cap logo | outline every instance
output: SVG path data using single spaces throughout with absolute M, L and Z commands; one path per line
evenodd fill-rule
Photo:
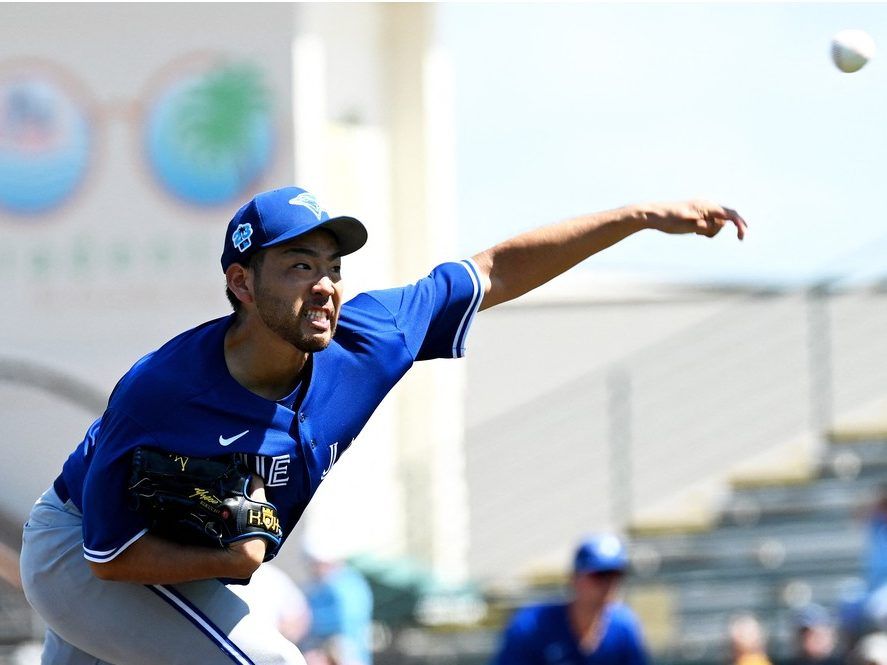
M 234 232 L 231 237 L 233 245 L 242 253 L 251 246 L 251 238 L 253 231 L 251 224 L 247 223 L 239 225 Z
M 304 192 L 288 201 L 289 205 L 296 205 L 306 207 L 316 216 L 318 220 L 322 219 L 323 210 L 314 195 L 307 192 Z

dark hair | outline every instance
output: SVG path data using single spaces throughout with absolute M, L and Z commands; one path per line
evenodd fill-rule
M 258 251 L 252 254 L 251 254 L 241 261 L 237 261 L 243 268 L 251 268 L 257 271 L 260 269 L 263 261 L 264 252 Z M 233 292 L 228 288 L 226 283 L 226 296 L 234 312 L 237 313 L 240 309 L 242 304 Z

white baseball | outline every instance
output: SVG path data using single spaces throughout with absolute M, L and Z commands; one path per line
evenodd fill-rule
M 856 29 L 846 29 L 840 31 L 833 37 L 831 49 L 832 58 L 835 64 L 842 72 L 849 73 L 855 72 L 862 68 L 875 54 L 875 44 L 873 40 L 865 31 Z

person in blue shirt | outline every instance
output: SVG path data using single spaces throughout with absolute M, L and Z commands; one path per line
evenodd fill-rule
M 878 486 L 873 504 L 860 515 L 865 518 L 867 535 L 865 547 L 862 558 L 865 586 L 843 600 L 839 610 L 841 629 L 845 643 L 853 643 L 866 633 L 877 630 L 882 630 L 887 624 L 887 483 L 883 483 Z
M 638 620 L 631 609 L 617 600 L 619 586 L 628 565 L 626 549 L 622 541 L 613 534 L 600 534 L 586 538 L 576 550 L 571 581 L 572 597 L 569 601 L 529 606 L 518 610 L 505 631 L 492 665 L 647 665 L 648 660 Z
M 106 409 L 64 463 L 61 474 L 36 503 L 24 528 L 21 567 L 25 596 L 47 624 L 43 662 L 57 664 L 125 663 L 129 665 L 242 663 L 304 664 L 301 653 L 273 627 L 249 612 L 248 605 L 225 586 L 225 581 L 246 580 L 271 555 L 263 538 L 249 538 L 222 549 L 186 545 L 149 533 L 143 518 L 129 508 L 126 492 L 133 448 L 146 444 L 186 456 L 241 455 L 254 472 L 253 496 L 277 506 L 285 540 L 319 486 L 351 444 L 387 393 L 416 361 L 464 356 L 467 335 L 476 313 L 532 290 L 588 257 L 639 231 L 652 229 L 671 234 L 715 235 L 726 225 L 734 225 L 741 240 L 747 225 L 734 210 L 702 201 L 631 206 L 579 217 L 517 236 L 466 259 L 437 266 L 428 276 L 404 287 L 361 293 L 345 302 L 343 284 L 343 257 L 361 248 L 368 238 L 364 224 L 350 216 L 331 217 L 312 194 L 294 186 L 258 194 L 235 213 L 225 233 L 221 264 L 233 313 L 187 330 L 138 361 L 115 385 Z
M 334 654 L 337 665 L 372 665 L 372 636 L 373 594 L 369 583 L 361 573 L 346 562 L 335 548 L 317 538 L 307 538 L 302 541 L 303 550 L 311 575 L 304 588 L 312 619 L 310 630 L 300 646 L 309 663 L 316 654 L 322 663 L 327 654 Z

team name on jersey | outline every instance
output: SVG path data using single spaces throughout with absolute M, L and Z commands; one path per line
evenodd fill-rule
M 290 455 L 269 456 L 244 455 L 243 457 L 249 468 L 262 478 L 266 487 L 279 487 L 287 485 L 290 479 L 289 470 L 291 459 Z
M 330 449 L 330 460 L 328 465 L 326 469 L 322 472 L 321 477 L 322 481 L 332 469 L 333 466 L 337 460 L 339 443 L 338 441 L 331 444 Z

